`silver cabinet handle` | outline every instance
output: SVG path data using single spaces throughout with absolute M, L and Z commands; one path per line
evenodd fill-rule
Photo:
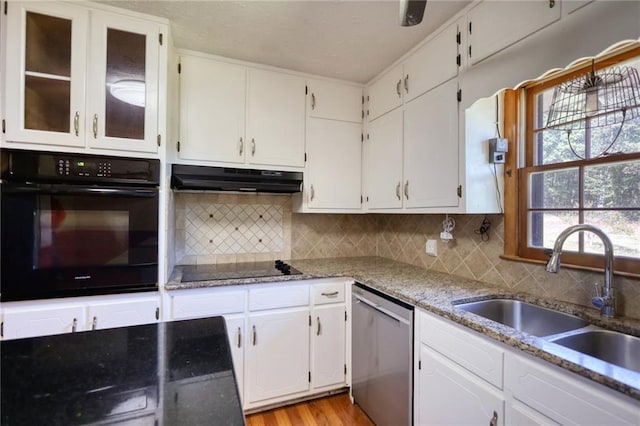
M 549 8 L 554 8 L 555 4 L 556 4 L 555 0 L 549 0 Z
M 313 92 L 311 95 L 311 106 L 312 110 L 315 110 L 316 100 L 315 95 Z
M 399 201 L 400 199 L 401 201 L 400 189 L 401 185 L 401 181 L 400 183 L 399 181 L 396 187 L 396 195 Z
M 242 328 L 238 327 L 237 334 L 237 347 L 240 348 L 241 348 L 241 337 L 242 339 L 241 329 Z
M 335 291 L 331 292 L 322 292 L 321 295 L 323 296 L 330 297 L 338 295 L 339 293 L 338 291 Z
M 315 196 L 315 191 L 313 185 L 310 185 L 310 201 L 313 201 Z
M 407 200 L 409 199 L 408 186 L 409 188 L 409 182 L 408 179 L 405 183 L 404 188 L 404 194 Z
M 317 317 L 317 335 L 319 336 L 321 333 L 321 324 L 320 319 L 321 318 Z
M 252 338 L 252 342 L 253 346 L 256 346 L 257 339 L 256 332 L 256 328 L 254 324 L 252 327 L 252 334 L 253 334 Z
M 77 318 L 75 318 L 73 319 L 72 328 L 72 332 L 76 332 L 77 328 L 77 322 L 78 322 Z
M 96 330 L 97 328 L 97 318 L 98 317 L 94 316 L 92 322 L 92 330 Z
M 251 140 L 251 151 L 252 157 L 255 153 L 256 149 L 255 139 L 253 137 Z
M 498 415 L 496 411 L 494 411 L 493 414 L 492 419 L 491 417 L 489 425 L 492 426 L 497 426 L 498 424 Z
M 409 91 L 408 81 L 409 79 L 409 75 L 407 74 L 404 79 L 404 84 L 405 92 L 408 93 Z
M 240 137 L 239 142 L 239 155 L 242 156 L 244 150 L 244 146 L 243 139 L 244 138 Z
M 97 138 L 98 130 L 98 114 L 94 114 L 93 119 L 92 127 L 94 138 Z
M 79 121 L 80 115 L 79 111 L 76 111 L 74 117 L 74 125 L 75 135 L 78 136 L 79 136 Z
M 402 83 L 402 79 L 399 79 L 396 86 L 396 91 L 398 96 L 401 97 L 401 90 L 400 88 Z

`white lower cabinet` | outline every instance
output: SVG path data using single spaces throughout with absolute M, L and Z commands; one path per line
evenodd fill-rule
M 6 302 L 2 304 L 1 311 L 2 322 L 0 327 L 2 340 L 60 334 L 65 333 L 143 324 L 158 322 L 160 315 L 160 297 L 154 292 L 152 295 L 125 295 L 101 296 L 61 299 L 13 302 Z
M 303 281 L 169 291 L 165 295 L 165 320 L 176 320 L 224 315 L 237 382 L 244 409 L 249 410 L 339 388 L 346 387 L 346 338 L 347 322 L 345 301 L 347 288 L 345 279 L 322 279 Z
M 416 424 L 515 425 L 577 424 L 582 425 L 623 425 L 640 424 L 640 405 L 636 400 L 558 367 L 488 338 L 474 331 L 433 314 L 417 310 L 416 353 L 414 415 Z
M 416 424 L 427 425 L 490 425 L 495 426 L 504 424 L 504 400 L 501 392 L 466 371 L 430 348 L 426 344 L 421 344 L 420 352 L 421 366 L 418 379 L 421 392 L 420 401 L 416 406 L 419 420 Z
M 250 335 L 246 353 L 246 377 L 247 403 L 252 403 L 307 391 L 310 383 L 309 354 L 309 312 L 308 307 L 271 312 L 253 313 L 249 316 L 248 327 Z

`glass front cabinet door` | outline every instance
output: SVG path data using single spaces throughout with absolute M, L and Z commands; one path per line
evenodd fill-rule
M 98 148 L 147 152 L 157 152 L 158 81 L 159 38 L 160 30 L 159 25 L 155 23 L 103 12 L 93 12 L 91 16 L 90 57 L 88 68 L 87 142 L 90 147 Z
M 50 144 L 66 146 L 85 146 L 84 123 L 86 53 L 86 37 L 89 14 L 87 10 L 58 3 L 12 2 L 7 12 L 6 79 L 5 109 L 6 113 L 6 137 L 8 141 Z
M 6 101 L 6 141 L 76 147 L 156 153 L 158 149 L 158 117 L 160 34 L 160 24 L 128 16 L 56 2 L 12 2 L 8 5 L 7 24 Z

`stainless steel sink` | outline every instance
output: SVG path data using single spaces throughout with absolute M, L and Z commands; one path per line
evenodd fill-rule
M 556 339 L 550 340 L 554 343 L 607 362 L 633 371 L 640 372 L 640 338 L 613 331 L 597 329 L 599 330 L 589 330 L 580 332 Z
M 589 324 L 581 318 L 528 303 L 509 299 L 491 299 L 475 302 L 458 304 L 457 307 L 464 310 L 524 332 L 540 337 L 552 335 L 582 328 Z

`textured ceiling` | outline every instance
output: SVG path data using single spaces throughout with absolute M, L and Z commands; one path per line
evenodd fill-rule
M 144 0 L 140 1 L 101 1 L 107 4 L 170 19 L 175 46 L 222 56 L 351 81 L 365 83 L 405 53 L 465 6 L 470 1 L 444 0 L 428 0 L 423 23 L 413 27 L 400 27 L 399 22 L 399 0 L 362 1 L 356 0 L 302 0 L 280 1 L 257 0 L 195 1 L 169 1 Z

